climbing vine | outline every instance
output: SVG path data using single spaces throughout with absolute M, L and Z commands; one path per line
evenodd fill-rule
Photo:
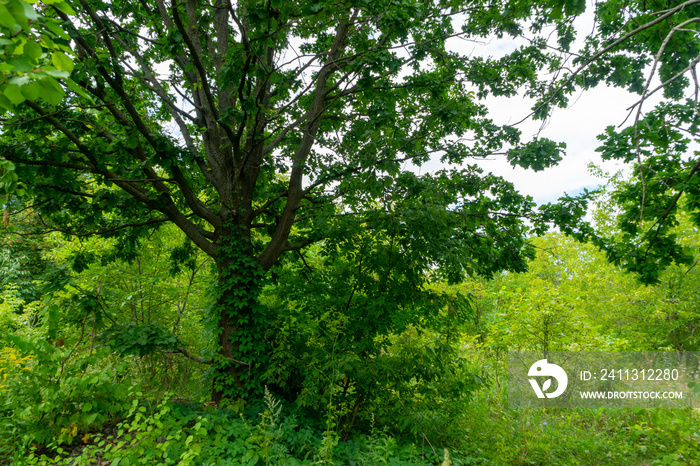
M 248 395 L 262 393 L 262 384 L 259 376 L 265 366 L 266 355 L 264 339 L 259 338 L 265 333 L 264 314 L 258 299 L 262 288 L 264 272 L 256 260 L 252 257 L 250 240 L 240 226 L 228 225 L 226 229 L 227 234 L 222 235 L 217 253 L 217 263 L 219 270 L 219 278 L 215 293 L 216 303 L 214 309 L 214 314 L 218 320 L 218 355 L 213 365 L 214 375 L 214 400 L 218 401 L 222 398 L 239 398 Z

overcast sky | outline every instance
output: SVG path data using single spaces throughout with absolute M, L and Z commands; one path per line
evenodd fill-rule
M 522 132 L 523 142 L 532 140 L 535 135 L 567 144 L 566 155 L 557 166 L 540 172 L 512 167 L 502 155 L 478 164 L 484 168 L 513 182 L 521 193 L 531 195 L 537 203 L 552 202 L 565 193 L 572 195 L 579 193 L 585 188 L 594 188 L 605 181 L 594 177 L 589 172 L 587 166 L 592 162 L 609 172 L 616 172 L 624 167 L 616 162 L 604 162 L 595 150 L 601 144 L 596 137 L 610 125 L 618 126 L 624 122 L 628 114 L 628 108 L 640 98 L 622 89 L 600 86 L 596 89 L 582 92 L 570 97 L 568 109 L 556 109 L 542 129 L 543 122 L 529 119 L 517 126 Z M 522 39 L 505 38 L 501 39 L 492 38 L 481 44 L 455 41 L 447 47 L 467 56 L 489 56 L 498 58 L 528 43 Z M 531 111 L 534 101 L 522 98 L 491 98 L 485 101 L 491 112 L 491 116 L 497 124 L 515 123 L 524 119 Z M 575 42 L 574 49 L 581 45 L 581 31 L 590 32 L 595 21 L 590 4 L 588 11 L 576 21 L 580 38 Z M 426 169 L 437 169 L 439 164 L 431 164 Z M 644 108 L 651 109 L 653 98 Z M 629 125 L 634 120 L 630 119 L 625 125 Z
M 623 123 L 628 113 L 626 109 L 638 100 L 639 96 L 633 95 L 624 90 L 605 87 L 599 88 L 577 94 L 577 98 L 571 98 L 569 108 L 555 110 L 553 115 L 543 126 L 543 122 L 529 119 L 517 126 L 522 132 L 522 141 L 530 141 L 539 131 L 539 136 L 567 144 L 566 154 L 561 162 L 554 167 L 539 172 L 512 166 L 506 161 L 505 156 L 494 156 L 487 160 L 478 163 L 481 167 L 512 182 L 521 193 L 530 195 L 539 204 L 554 201 L 565 193 L 572 195 L 579 193 L 585 188 L 593 188 L 603 183 L 603 179 L 593 177 L 588 170 L 588 166 L 591 162 L 611 173 L 620 170 L 624 166 L 616 162 L 603 162 L 596 149 L 602 144 L 596 138 L 610 125 L 616 126 Z M 521 98 L 492 98 L 486 102 L 496 124 L 516 123 L 524 118 L 531 112 L 532 102 Z M 422 171 L 440 169 L 442 164 L 436 161 L 423 166 Z M 625 125 L 631 124 L 631 118 Z
M 539 135 L 567 145 L 566 154 L 562 161 L 556 166 L 539 172 L 511 166 L 502 155 L 481 163 L 482 167 L 513 182 L 522 193 L 531 195 L 537 203 L 554 201 L 565 192 L 572 195 L 581 192 L 583 188 L 592 188 L 605 181 L 594 177 L 588 171 L 587 165 L 592 162 L 610 172 L 619 170 L 622 166 L 612 162 L 604 163 L 595 149 L 601 144 L 596 137 L 610 125 L 621 125 L 629 112 L 625 110 L 639 98 L 620 89 L 602 87 L 578 94 L 578 98 L 572 98 L 568 108 L 556 110 Z M 532 103 L 523 99 L 501 99 L 491 99 L 490 106 L 496 123 L 514 123 L 524 118 L 531 111 Z M 522 130 L 523 140 L 528 141 L 542 128 L 542 121 L 529 120 L 517 126 Z

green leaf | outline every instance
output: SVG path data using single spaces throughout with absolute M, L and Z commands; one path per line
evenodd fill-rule
M 6 87 L 4 91 L 4 95 L 9 99 L 12 104 L 16 105 L 20 104 L 26 100 L 25 96 L 22 94 L 20 86 L 10 84 Z
M 26 76 L 15 76 L 8 81 L 11 85 L 12 84 L 19 86 L 23 86 L 30 83 L 30 77 L 25 75 Z
M 65 79 L 70 77 L 70 73 L 66 71 L 62 70 L 54 69 L 48 69 L 43 71 L 43 74 L 57 78 L 61 78 Z
M 74 65 L 70 58 L 62 52 L 59 51 L 52 53 L 51 60 L 55 67 L 60 70 L 64 70 L 70 73 L 74 70 Z
M 24 73 L 28 73 L 33 71 L 36 65 L 36 62 L 30 58 L 26 56 L 17 56 L 19 57 L 14 57 L 8 60 L 8 64 L 12 66 L 12 70 L 17 72 Z
M 75 11 L 73 9 L 68 3 L 64 1 L 62 1 L 54 3 L 54 6 L 64 13 L 68 15 L 75 15 Z
M 8 9 L 12 14 L 19 25 L 23 28 L 27 28 L 27 19 L 31 19 L 33 20 L 37 19 L 38 15 L 30 5 L 23 0 L 10 0 L 5 3 Z
M 78 85 L 70 78 L 67 78 L 63 81 L 67 88 L 73 91 L 77 94 L 91 102 L 94 102 L 93 97 L 86 93 L 84 89 Z
M 14 28 L 17 23 L 14 17 L 3 3 L 0 3 L 0 26 L 4 27 L 10 30 L 10 31 L 14 31 Z
M 4 95 L 3 91 L 6 86 L 0 86 L 0 109 L 4 111 L 9 111 L 14 109 L 14 106 L 8 98 Z M 2 113 L 1 111 L 0 114 Z
M 33 60 L 36 61 L 42 56 L 43 52 L 41 46 L 32 40 L 28 40 L 24 46 L 24 53 Z
M 36 81 L 34 81 L 22 86 L 21 90 L 26 99 L 32 101 L 36 101 L 41 97 L 42 87 L 40 83 Z
M 41 84 L 43 91 L 42 98 L 50 104 L 55 106 L 59 104 L 64 97 L 65 91 L 61 87 L 56 80 L 50 77 L 48 77 L 37 81 Z
M 46 22 L 46 27 L 54 34 L 59 38 L 68 39 L 69 35 L 57 24 L 54 21 L 48 20 Z
M 31 6 L 29 2 L 20 0 L 19 3 L 21 4 L 24 11 L 25 18 L 31 21 L 35 21 L 37 20 L 39 16 L 35 9 Z

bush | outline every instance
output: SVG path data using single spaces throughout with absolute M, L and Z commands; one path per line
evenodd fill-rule
M 275 400 L 267 390 L 262 411 L 251 420 L 233 410 L 221 409 L 207 411 L 163 400 L 150 411 L 138 397 L 133 400 L 126 418 L 111 428 L 91 436 L 80 451 L 69 451 L 58 447 L 53 457 L 35 450 L 26 456 L 25 464 L 93 464 L 100 462 L 123 465 L 145 464 L 222 466 L 231 465 L 280 465 L 295 466 L 324 464 L 345 465 L 428 465 L 436 463 L 425 459 L 415 446 L 403 443 L 382 433 L 373 431 L 369 436 L 360 436 L 352 441 L 338 443 L 328 451 L 323 432 L 298 426 L 293 416 L 284 416 L 281 401 Z M 441 456 L 430 453 L 434 461 L 441 461 Z
M 108 358 L 99 352 L 85 355 L 74 355 L 77 345 L 60 347 L 52 345 L 49 341 L 9 335 L 5 338 L 14 346 L 6 346 L 2 351 L 3 358 L 0 362 L 0 372 L 3 378 L 2 404 L 0 408 L 0 429 L 4 434 L 0 440 L 0 457 L 22 457 L 34 445 L 41 445 L 50 451 L 72 443 L 79 435 L 97 429 L 104 423 L 124 410 L 127 386 L 118 380 L 123 369 L 120 365 L 107 366 Z

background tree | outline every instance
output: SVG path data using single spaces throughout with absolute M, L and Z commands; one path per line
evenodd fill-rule
M 206 354 L 206 331 L 203 321 L 208 303 L 207 291 L 210 286 L 211 272 L 211 259 L 192 247 L 191 255 L 183 254 L 183 236 L 172 224 L 152 232 L 142 243 L 137 257 L 130 261 L 114 257 L 113 241 L 97 237 L 69 241 L 54 234 L 50 261 L 56 264 L 75 263 L 74 257 L 79 255 L 96 257 L 79 273 L 71 270 L 69 282 L 59 292 L 55 293 L 52 301 L 61 311 L 57 316 L 57 337 L 71 343 L 84 321 L 94 325 L 90 330 L 92 345 L 105 346 L 116 356 L 125 358 L 131 368 L 131 377 L 142 380 L 141 390 L 145 392 L 174 391 L 181 397 L 201 398 L 202 390 L 190 391 L 207 367 L 200 362 L 211 360 L 211 354 Z M 173 252 L 182 260 L 173 262 Z

